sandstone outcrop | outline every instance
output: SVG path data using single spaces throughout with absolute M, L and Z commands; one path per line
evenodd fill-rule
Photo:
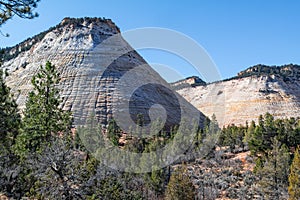
M 101 123 L 106 125 L 108 121 L 117 115 L 119 119 L 123 119 L 131 122 L 137 120 L 136 115 L 142 113 L 146 124 L 150 122 L 150 118 L 166 117 L 168 126 L 178 124 L 183 116 L 199 115 L 201 123 L 205 117 L 198 110 L 210 117 L 215 114 L 220 125 L 243 124 L 252 120 L 256 121 L 259 115 L 268 112 L 279 118 L 300 117 L 300 67 L 296 65 L 287 65 L 279 67 L 271 67 L 260 65 L 249 68 L 239 73 L 236 77 L 213 83 L 206 83 L 197 77 L 190 77 L 184 80 L 171 84 L 177 93 L 170 90 L 169 86 L 123 38 L 118 27 L 109 19 L 95 18 L 83 18 L 79 19 L 65 18 L 61 23 L 13 47 L 5 48 L 4 62 L 1 68 L 8 69 L 10 75 L 6 80 L 16 98 L 21 110 L 24 108 L 28 92 L 32 90 L 31 78 L 46 61 L 51 61 L 58 69 L 61 75 L 60 89 L 63 100 L 61 105 L 63 109 L 72 111 L 75 125 L 83 124 L 90 115 L 95 114 Z
M 274 66 L 270 67 L 262 65 L 251 67 L 241 72 L 235 77 L 221 81 L 198 86 L 177 89 L 177 92 L 184 97 L 187 101 L 191 103 L 206 115 L 211 117 L 214 113 L 218 121 L 221 126 L 233 124 L 245 124 L 247 120 L 249 123 L 253 120 L 257 122 L 258 116 L 267 112 L 273 114 L 277 118 L 300 117 L 300 66 L 291 64 L 278 67 Z M 185 84 L 188 81 L 184 80 Z
M 75 125 L 80 125 L 85 123 L 89 116 L 95 114 L 101 124 L 106 125 L 108 121 L 118 115 L 119 119 L 123 119 L 135 122 L 137 114 L 144 114 L 144 119 L 146 124 L 150 122 L 150 117 L 154 119 L 159 117 L 166 118 L 166 126 L 170 127 L 180 122 L 182 116 L 192 114 L 199 117 L 201 125 L 205 116 L 178 94 L 171 91 L 168 83 L 161 78 L 159 74 L 150 67 L 146 62 L 121 36 L 119 28 L 109 19 L 95 18 L 85 18 L 79 19 L 65 18 L 60 24 L 32 38 L 30 38 L 14 47 L 5 49 L 4 61 L 2 68 L 8 69 L 10 76 L 6 78 L 8 86 L 11 87 L 14 94 L 21 109 L 24 109 L 26 99 L 28 92 L 32 90 L 31 79 L 34 74 L 38 71 L 40 65 L 44 65 L 48 61 L 55 65 L 60 73 L 61 79 L 59 86 L 61 92 L 60 94 L 63 100 L 61 105 L 63 109 L 72 111 Z

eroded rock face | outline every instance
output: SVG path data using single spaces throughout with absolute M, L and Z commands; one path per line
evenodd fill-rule
M 187 114 L 200 115 L 200 124 L 204 119 L 204 115 L 175 92 L 176 97 L 168 90 L 169 84 L 163 80 L 129 44 L 121 37 L 119 29 L 111 20 L 96 18 L 89 18 L 79 19 L 65 18 L 59 25 L 28 40 L 15 47 L 6 49 L 6 60 L 1 67 L 9 70 L 10 75 L 7 79 L 8 86 L 11 87 L 14 94 L 21 109 L 24 109 L 27 95 L 32 89 L 31 81 L 32 77 L 38 70 L 40 65 L 44 65 L 48 60 L 56 66 L 61 75 L 61 80 L 58 86 L 61 90 L 62 104 L 63 109 L 72 111 L 75 125 L 82 125 L 90 115 L 95 114 L 96 116 L 103 125 L 107 125 L 108 120 L 113 118 L 116 113 L 123 119 L 137 120 L 133 117 L 140 111 L 135 108 L 151 110 L 152 116 L 156 117 L 160 116 L 162 107 L 169 112 L 165 114 L 168 115 L 167 126 L 172 126 L 178 123 L 182 115 Z M 130 112 L 123 107 L 113 106 L 123 102 L 124 106 L 131 95 L 135 95 L 137 102 L 129 104 L 132 108 L 129 108 Z M 159 107 L 155 106 L 158 94 L 164 94 L 164 99 L 163 104 Z M 147 83 L 149 87 L 138 90 L 134 90 Z M 162 85 L 156 88 L 153 84 Z M 176 108 L 180 104 L 179 112 Z
M 218 121 L 221 126 L 233 124 L 245 124 L 246 121 L 250 122 L 253 120 L 257 122 L 258 116 L 267 112 L 273 114 L 277 118 L 300 117 L 300 66 L 290 65 L 291 66 L 273 67 L 268 67 L 268 69 L 273 69 L 273 72 L 268 72 L 258 71 L 257 67 L 250 68 L 238 74 L 238 76 L 227 80 L 200 86 L 179 89 L 177 92 L 183 96 L 189 102 L 208 116 L 216 115 Z

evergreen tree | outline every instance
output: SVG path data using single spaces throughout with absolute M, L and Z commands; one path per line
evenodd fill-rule
M 285 130 L 284 121 L 281 119 L 276 119 L 274 122 L 276 133 L 277 137 L 280 142 L 289 146 L 288 141 L 288 137 L 287 137 L 288 135 Z
M 80 149 L 80 151 L 85 151 L 83 152 L 87 153 L 88 158 L 91 154 L 97 153 L 95 152 L 100 149 L 105 148 L 105 142 L 101 125 L 99 124 L 98 123 L 97 119 L 94 113 L 92 113 L 89 117 L 85 125 L 86 126 L 77 127 L 77 129 L 75 135 L 75 141 L 74 139 L 76 149 Z
M 0 120 L 1 118 L 0 125 L 0 144 L 3 149 L 3 146 L 5 150 L 9 150 L 10 146 L 13 144 L 16 137 L 18 133 L 18 130 L 20 126 L 20 120 L 21 120 L 17 105 L 10 92 L 10 88 L 6 86 L 5 81 L 5 76 L 7 76 L 7 73 L 1 70 L 0 71 Z
M 264 116 L 263 136 L 262 138 L 263 140 L 263 148 L 265 149 L 269 149 L 269 147 L 271 147 L 272 142 L 272 138 L 273 138 L 277 135 L 276 132 L 274 121 L 274 117 L 269 113 L 267 113 Z
M 247 127 L 247 131 L 246 131 L 244 139 L 243 137 L 243 141 L 250 149 L 251 142 L 250 142 L 253 138 L 254 133 L 256 126 L 255 122 L 252 120 L 250 124 L 251 125 Z
M 300 128 L 299 124 L 300 122 L 299 118 L 297 121 L 296 119 L 292 117 L 292 118 L 285 120 L 285 129 L 287 140 L 289 146 L 292 147 L 296 148 L 300 143 Z
M 249 148 L 250 149 L 252 153 L 257 155 L 259 154 L 266 155 L 269 150 L 271 150 L 272 139 L 276 136 L 278 135 L 274 120 L 274 118 L 271 114 L 267 113 L 264 116 L 260 115 L 258 121 L 258 125 L 254 126 L 251 124 L 248 130 L 248 132 L 250 131 L 251 133 L 248 133 L 247 136 Z M 253 133 L 253 126 L 254 128 L 255 126 L 254 131 Z
M 193 200 L 195 197 L 195 189 L 191 180 L 190 179 L 189 175 L 187 173 L 187 167 L 184 165 L 175 170 L 172 174 L 170 178 L 170 180 L 167 186 L 165 198 L 167 199 L 165 200 Z
M 119 144 L 119 140 L 121 131 L 116 122 L 113 118 L 112 120 L 109 121 L 107 131 L 107 136 L 112 143 L 113 145 L 118 146 Z
M 232 150 L 234 149 L 234 138 L 232 138 L 233 134 L 232 136 L 231 130 L 232 126 L 233 126 L 235 125 L 230 126 L 228 125 L 225 129 L 225 126 L 222 130 L 221 134 L 219 138 L 219 144 L 222 146 L 229 146 L 231 151 Z
M 233 124 L 231 125 L 223 128 L 221 134 L 219 138 L 219 141 L 220 145 L 225 146 L 229 146 L 231 151 L 235 149 L 236 145 L 239 148 L 244 148 L 244 143 L 243 139 L 246 133 L 245 133 L 247 130 L 247 128 L 240 126 L 238 127 Z
M 15 147 L 16 152 L 19 156 L 23 157 L 29 152 L 41 152 L 46 143 L 50 140 L 51 136 L 63 133 L 70 130 L 71 120 L 70 113 L 62 110 L 59 105 L 60 103 L 59 91 L 56 87 L 59 81 L 59 75 L 54 66 L 48 61 L 44 67 L 40 67 L 39 73 L 32 78 L 32 82 L 34 89 L 29 94 L 26 104 L 21 132 L 17 138 L 17 141 Z
M 217 119 L 216 120 L 216 116 L 214 113 L 211 118 L 211 120 L 209 124 L 209 133 L 212 135 L 218 133 L 219 129 L 220 130 Z
M 38 16 L 38 14 L 33 12 L 33 9 L 37 7 L 37 2 L 41 1 L 39 0 L 17 0 L 19 1 L 13 0 L 1 0 L 0 3 L 0 26 L 15 15 L 16 15 L 22 18 L 26 18 L 31 19 Z
M 292 164 L 290 168 L 290 172 L 288 180 L 289 180 L 289 188 L 288 186 L 289 198 L 291 200 L 296 200 L 300 199 L 300 147 L 298 147 L 295 152 L 294 157 Z
M 271 151 L 269 151 L 265 162 L 264 161 L 263 168 L 257 169 L 257 173 L 261 178 L 258 184 L 261 186 L 264 195 L 266 199 L 278 200 L 284 198 L 287 192 L 286 189 L 288 184 L 287 182 L 288 178 L 289 160 L 290 160 L 289 155 L 287 148 L 283 145 L 276 139 L 274 138 Z
M 251 152 L 251 153 L 255 155 L 259 153 L 264 153 L 263 138 L 263 129 L 261 125 L 255 126 L 253 127 L 252 128 L 250 124 L 251 129 L 247 131 L 250 131 L 249 134 L 252 134 L 252 130 L 253 131 L 253 135 L 246 137 L 249 137 L 248 145 Z
M 0 70 L 0 193 L 5 193 L 6 195 L 10 195 L 20 188 L 17 185 L 17 180 L 20 180 L 18 176 L 21 168 L 18 164 L 18 159 L 13 153 L 11 149 L 11 145 L 15 144 L 15 139 L 19 131 L 20 123 L 20 116 L 18 112 L 17 104 L 10 93 L 10 88 L 6 86 L 5 81 L 5 77 L 8 74 L 4 71 Z

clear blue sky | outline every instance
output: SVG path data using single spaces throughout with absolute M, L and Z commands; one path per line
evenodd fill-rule
M 223 78 L 234 76 L 238 72 L 248 67 L 256 64 L 279 65 L 292 63 L 300 64 L 300 1 L 294 0 L 253 0 L 249 1 L 237 0 L 224 1 L 208 0 L 181 1 L 177 0 L 154 0 L 148 1 L 136 0 L 120 1 L 114 0 L 41 0 L 36 11 L 41 15 L 33 20 L 20 19 L 16 17 L 9 21 L 1 27 L 1 32 L 10 34 L 10 38 L 0 37 L 0 47 L 12 46 L 27 38 L 58 24 L 65 17 L 101 17 L 110 18 L 120 27 L 121 31 L 144 27 L 160 27 L 172 29 L 183 33 L 197 41 L 200 45 L 204 47 L 216 64 Z M 189 76 L 195 73 L 186 62 L 166 53 L 141 51 L 142 55 L 147 61 L 169 65 L 180 72 L 184 76 Z

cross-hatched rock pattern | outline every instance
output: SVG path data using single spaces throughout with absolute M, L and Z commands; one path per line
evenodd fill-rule
M 123 123 L 130 122 L 137 120 L 134 116 L 141 113 L 145 114 L 144 119 L 148 122 L 160 117 L 165 118 L 165 122 L 167 127 L 173 126 L 179 123 L 182 117 L 188 116 L 197 116 L 201 126 L 205 116 L 183 98 L 175 92 L 171 91 L 168 83 L 161 78 L 159 74 L 150 67 L 146 62 L 121 36 L 119 28 L 109 19 L 95 18 L 83 18 L 79 19 L 65 18 L 60 24 L 34 37 L 30 38 L 16 46 L 5 49 L 4 61 L 2 68 L 8 69 L 9 75 L 6 80 L 8 85 L 14 94 L 20 109 L 24 109 L 27 95 L 32 89 L 31 80 L 33 75 L 37 73 L 39 67 L 49 61 L 56 66 L 60 74 L 61 79 L 59 84 L 60 94 L 62 101 L 61 105 L 63 109 L 72 111 L 75 125 L 81 125 L 85 123 L 90 116 L 95 115 L 103 125 L 107 125 L 108 121 L 118 115 L 118 119 L 125 120 Z M 145 87 L 139 88 L 144 85 Z

